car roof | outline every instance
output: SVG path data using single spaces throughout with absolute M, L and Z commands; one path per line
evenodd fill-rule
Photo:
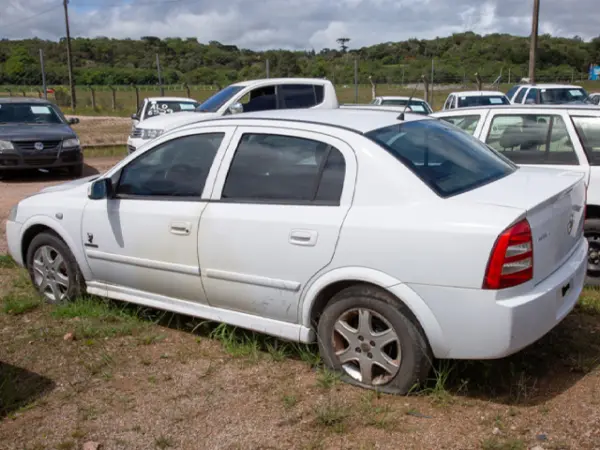
M 550 84 L 552 83 L 544 84 L 539 84 L 535 83 L 537 84 L 521 84 L 516 86 L 523 87 L 532 87 L 548 89 L 554 89 L 558 88 L 563 89 L 582 89 L 582 87 L 577 85 L 563 84 Z
M 366 109 L 350 107 L 346 108 L 326 109 L 294 109 L 253 112 L 231 115 L 200 121 L 194 124 L 200 124 L 241 120 L 277 120 L 337 127 L 364 133 L 391 125 L 402 123 L 398 118 L 399 114 L 398 108 L 389 109 L 375 108 Z M 428 116 L 406 113 L 404 118 L 404 122 L 420 120 L 428 120 Z
M 178 97 L 147 97 L 148 102 L 149 101 L 175 101 L 198 102 L 198 101 L 192 98 Z
M 265 85 L 284 84 L 327 84 L 331 82 L 327 79 L 319 78 L 266 78 L 264 79 L 246 80 L 231 84 L 230 86 L 248 87 L 249 86 L 267 84 Z
M 48 100 L 39 98 L 27 97 L 0 97 L 0 103 L 27 103 L 50 104 L 54 104 Z
M 460 91 L 452 93 L 452 95 L 463 97 L 489 96 L 505 96 L 504 92 L 498 91 L 485 91 L 481 90 L 483 91 Z
M 434 112 L 434 116 L 439 113 L 462 112 L 472 112 L 476 111 L 500 109 L 507 110 L 532 110 L 530 109 L 539 110 L 578 110 L 600 112 L 600 107 L 596 105 L 580 104 L 511 104 L 509 105 L 495 105 L 475 106 L 465 107 L 458 109 Z
M 407 100 L 411 97 L 407 96 L 379 96 L 375 98 L 379 98 L 383 100 Z M 419 101 L 424 102 L 423 98 L 413 97 L 410 99 L 414 101 Z

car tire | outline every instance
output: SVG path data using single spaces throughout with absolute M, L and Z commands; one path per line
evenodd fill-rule
M 588 264 L 586 280 L 586 284 L 592 286 L 600 286 L 600 218 L 592 218 L 590 219 L 586 219 L 584 225 L 584 234 L 589 243 L 588 258 Z
M 432 358 L 430 349 L 422 331 L 405 306 L 393 296 L 376 287 L 361 285 L 347 288 L 338 293 L 330 300 L 319 320 L 317 328 L 318 342 L 321 355 L 327 367 L 341 374 L 341 379 L 351 384 L 385 393 L 404 395 L 426 381 L 432 366 Z M 343 338 L 340 329 L 347 338 Z M 362 325 L 369 323 L 368 328 Z
M 69 175 L 74 178 L 82 178 L 84 166 L 82 162 L 81 164 L 74 166 L 69 167 L 68 172 L 69 170 Z
M 67 245 L 56 234 L 49 232 L 42 232 L 34 237 L 27 250 L 26 264 L 32 283 L 43 299 L 49 303 L 61 303 L 74 300 L 86 292 L 85 281 L 74 256 Z

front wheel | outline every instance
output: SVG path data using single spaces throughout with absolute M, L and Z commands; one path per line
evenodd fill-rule
M 48 232 L 43 232 L 34 237 L 27 251 L 27 266 L 32 283 L 42 297 L 49 303 L 59 303 L 73 300 L 85 292 L 85 282 L 74 256 L 65 243 L 55 234 Z
M 430 371 L 432 359 L 430 351 L 422 333 L 401 304 L 390 295 L 376 288 L 368 286 L 355 286 L 344 290 L 333 297 L 325 309 L 318 323 L 318 335 L 320 351 L 326 365 L 333 370 L 340 372 L 344 381 L 362 387 L 392 394 L 404 394 L 425 381 Z

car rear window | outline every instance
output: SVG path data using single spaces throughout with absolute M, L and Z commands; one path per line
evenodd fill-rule
M 511 104 L 506 97 L 498 95 L 496 96 L 491 95 L 489 96 L 459 96 L 459 106 L 464 107 L 481 106 L 496 105 Z
M 417 120 L 373 130 L 364 135 L 373 140 L 412 170 L 416 175 L 441 197 L 448 197 L 469 191 L 502 178 L 514 172 L 518 168 L 512 162 L 470 135 L 441 120 Z

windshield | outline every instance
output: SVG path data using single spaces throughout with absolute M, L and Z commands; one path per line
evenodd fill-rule
M 417 100 L 411 100 L 409 104 L 410 108 L 414 113 L 423 114 L 428 114 L 432 112 L 432 111 L 425 102 Z M 403 106 L 408 103 L 408 99 L 385 99 L 381 101 L 381 105 L 394 105 Z
M 154 117 L 160 115 L 175 113 L 185 111 L 194 111 L 199 104 L 199 102 L 183 101 L 160 100 L 156 101 L 152 100 L 148 105 L 145 111 L 143 119 Z
M 39 124 L 64 124 L 64 122 L 56 110 L 53 105 L 46 104 L 24 103 L 0 103 L 0 123 L 16 123 Z
M 458 97 L 458 106 L 463 107 L 480 106 L 495 105 L 510 104 L 509 100 L 505 96 L 495 95 L 478 95 L 476 96 L 466 96 Z
M 517 166 L 475 138 L 457 129 L 452 125 L 440 120 L 416 120 L 374 130 L 366 134 L 409 168 L 424 182 L 441 197 L 447 197 L 468 191 L 502 178 L 517 170 Z
M 196 108 L 196 112 L 215 112 L 237 93 L 243 89 L 244 89 L 244 86 L 229 86 L 216 93 L 201 104 Z
M 575 102 L 584 102 L 588 95 L 588 93 L 582 88 L 553 88 L 549 89 L 540 89 L 541 103 L 548 104 L 559 104 Z

